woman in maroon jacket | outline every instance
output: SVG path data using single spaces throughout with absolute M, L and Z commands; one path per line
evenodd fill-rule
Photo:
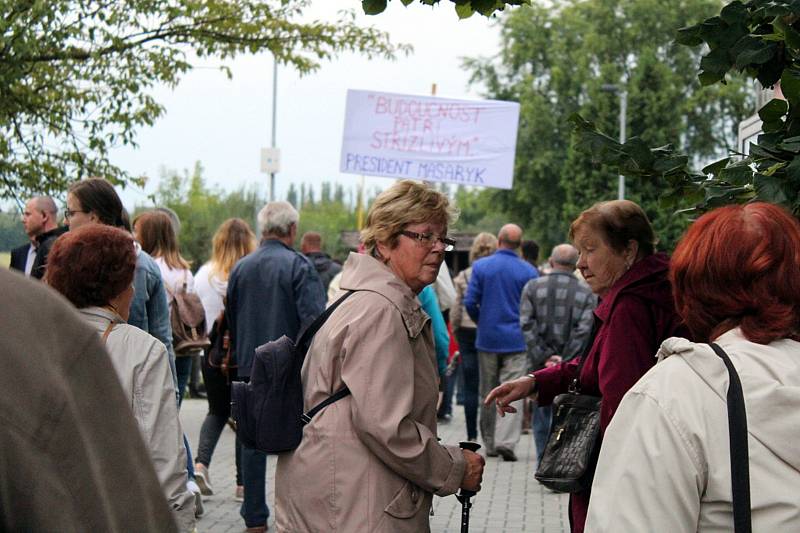
M 655 252 L 656 238 L 647 216 L 637 204 L 624 200 L 597 203 L 582 213 L 571 225 L 570 236 L 580 253 L 578 268 L 593 292 L 601 299 L 594 313 L 596 334 L 588 351 L 580 376 L 581 393 L 602 396 L 601 419 L 601 433 L 607 427 L 622 398 L 635 382 L 655 364 L 654 355 L 663 340 L 675 336 L 689 336 L 675 310 L 668 275 L 669 259 L 665 254 Z M 566 392 L 578 369 L 580 357 L 572 360 L 505 383 L 494 389 L 486 398 L 485 403 L 496 402 L 499 413 L 514 412 L 509 402 L 534 394 L 539 405 L 549 405 L 556 395 Z M 587 491 L 571 494 L 570 516 L 573 533 L 582 533 L 590 496 Z

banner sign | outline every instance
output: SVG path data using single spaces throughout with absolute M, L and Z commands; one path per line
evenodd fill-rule
M 340 169 L 344 173 L 444 182 L 465 185 L 508 189 L 512 187 L 515 150 L 519 115 L 519 103 L 489 100 L 479 101 L 461 100 L 356 90 L 348 90 Z

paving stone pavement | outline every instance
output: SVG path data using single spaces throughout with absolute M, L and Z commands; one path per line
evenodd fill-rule
M 472 501 L 470 533 L 526 532 L 531 533 L 567 533 L 569 529 L 567 514 L 568 496 L 550 492 L 535 481 L 535 447 L 531 434 L 523 435 L 516 451 L 520 461 L 512 463 L 488 457 L 481 491 Z M 216 449 L 209 469 L 214 495 L 204 498 L 205 515 L 197 523 L 198 533 L 239 533 L 244 531 L 244 523 L 239 514 L 240 503 L 234 501 L 235 475 L 234 432 L 225 428 Z M 437 533 L 460 533 L 461 505 L 453 495 L 444 498 L 434 497 L 431 531 Z M 192 447 L 196 450 L 201 425 L 207 409 L 206 401 L 185 399 L 181 411 L 181 420 Z M 439 434 L 443 442 L 455 443 L 466 437 L 463 409 L 454 405 L 454 417 L 450 424 L 439 425 Z M 268 459 L 268 479 L 267 492 L 270 509 L 274 514 L 274 475 L 277 458 L 271 455 Z M 269 522 L 270 530 L 274 529 L 272 516 Z

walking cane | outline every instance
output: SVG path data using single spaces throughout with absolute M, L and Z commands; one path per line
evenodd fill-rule
M 470 498 L 476 494 L 476 492 L 463 489 L 456 496 L 459 502 L 460 501 L 462 505 L 461 533 L 469 533 L 469 523 L 470 509 L 472 505 L 470 502 Z M 460 448 L 469 450 L 475 452 L 482 446 L 474 442 L 466 441 L 461 441 L 459 444 Z

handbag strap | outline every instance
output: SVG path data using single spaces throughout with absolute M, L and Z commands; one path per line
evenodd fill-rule
M 113 329 L 115 324 L 114 321 L 110 321 L 108 325 L 104 331 L 101 337 L 101 339 L 104 345 L 107 344 L 107 339 Z
M 729 387 L 727 393 L 727 401 L 731 465 L 734 529 L 735 533 L 751 533 L 751 511 L 749 469 L 748 438 L 746 412 L 740 379 L 730 359 L 723 349 L 715 343 L 710 343 L 711 348 L 723 361 L 729 373 Z
M 580 393 L 580 375 L 586 360 L 591 350 L 598 331 L 600 326 L 600 321 L 597 316 L 593 313 L 593 323 L 591 331 L 582 355 L 581 355 L 575 376 L 569 387 L 568 391 L 572 393 Z

